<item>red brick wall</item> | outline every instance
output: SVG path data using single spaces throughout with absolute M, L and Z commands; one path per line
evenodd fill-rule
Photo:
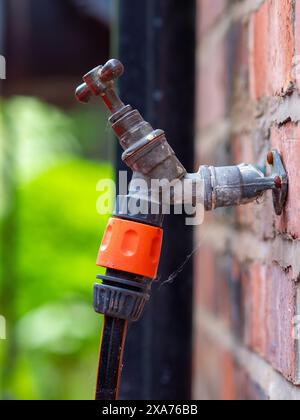
M 195 297 L 194 382 L 194 397 L 198 399 L 293 399 L 300 400 L 300 343 L 295 338 L 295 322 L 300 314 L 300 182 L 297 177 L 300 170 L 300 35 L 300 0 L 198 0 L 197 99 L 197 159 L 199 164 L 264 163 L 268 150 L 275 146 L 282 154 L 289 174 L 290 188 L 288 201 L 283 217 L 275 217 L 270 193 L 260 203 L 234 209 L 220 210 L 206 216 L 205 223 L 197 229 L 196 241 L 201 247 L 196 259 Z

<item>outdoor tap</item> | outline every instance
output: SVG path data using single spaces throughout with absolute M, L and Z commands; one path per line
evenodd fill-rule
M 145 121 L 137 110 L 133 110 L 130 105 L 125 106 L 115 89 L 114 83 L 124 72 L 124 65 L 119 61 L 113 58 L 103 66 L 98 66 L 82 78 L 84 82 L 76 91 L 76 98 L 83 103 L 87 103 L 94 96 L 102 98 L 105 104 L 112 114 L 109 121 L 124 150 L 122 158 L 126 165 L 133 170 L 133 179 L 143 179 L 150 185 L 150 180 L 186 181 L 195 183 L 203 182 L 203 192 L 201 196 L 194 194 L 190 202 L 202 200 L 206 212 L 218 208 L 247 204 L 258 199 L 268 190 L 273 190 L 274 205 L 276 214 L 281 215 L 287 197 L 288 187 L 288 178 L 280 155 L 275 149 L 268 154 L 267 161 L 271 169 L 270 176 L 266 175 L 266 167 L 261 167 L 244 163 L 236 166 L 221 167 L 201 166 L 197 174 L 188 174 L 167 141 L 164 131 L 153 129 L 150 124 Z M 177 204 L 189 199 L 187 195 L 182 194 L 181 198 L 176 197 Z M 131 197 L 138 199 L 148 199 L 144 194 L 140 197 L 132 192 Z M 171 195 L 171 204 L 174 204 L 174 199 Z M 117 205 L 121 205 L 119 200 Z
M 269 169 L 247 164 L 225 167 L 202 166 L 197 174 L 188 174 L 186 170 L 167 141 L 164 131 L 155 129 L 143 119 L 138 111 L 123 103 L 115 89 L 114 81 L 124 73 L 124 66 L 117 60 L 110 60 L 106 65 L 97 67 L 82 78 L 84 83 L 76 90 L 76 97 L 80 102 L 87 103 L 93 96 L 101 97 L 111 114 L 109 121 L 124 151 L 122 158 L 125 163 L 133 172 L 132 184 L 139 179 L 145 183 L 145 188 L 137 191 L 131 185 L 127 196 L 118 198 L 114 215 L 109 222 L 101 244 L 96 265 L 107 268 L 106 274 L 97 276 L 98 281 L 94 287 L 94 307 L 96 312 L 105 315 L 105 320 L 97 384 L 96 399 L 112 400 L 117 398 L 123 348 L 127 323 L 137 321 L 141 316 L 150 296 L 152 281 L 156 279 L 159 265 L 163 238 L 163 216 L 164 195 L 160 191 L 153 191 L 152 181 L 165 181 L 173 186 L 188 185 L 192 192 L 190 196 L 184 195 L 184 187 L 179 195 L 173 194 L 170 198 L 172 204 L 189 202 L 202 205 L 208 211 L 218 208 L 245 204 L 259 199 L 266 190 L 273 190 L 274 209 L 278 216 L 282 213 L 287 198 L 288 186 L 288 178 L 279 153 L 275 150 L 269 152 L 267 160 Z M 128 202 L 143 202 L 147 211 L 129 211 Z M 151 211 L 153 207 L 160 210 L 155 212 Z M 142 206 L 134 206 L 138 210 Z M 200 183 L 202 190 L 197 188 Z

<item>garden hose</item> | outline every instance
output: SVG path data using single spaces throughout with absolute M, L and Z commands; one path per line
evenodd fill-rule
M 101 344 L 96 391 L 96 400 L 111 401 L 118 399 L 118 389 L 120 380 L 122 360 L 125 339 L 127 327 L 127 321 L 107 316 L 105 316 Z

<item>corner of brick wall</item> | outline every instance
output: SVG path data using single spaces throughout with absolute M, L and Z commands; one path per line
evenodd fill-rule
M 204 224 L 197 229 L 195 240 L 200 249 L 196 256 L 194 343 L 194 399 L 256 400 L 300 400 L 300 344 L 295 333 L 300 332 L 300 184 L 298 177 L 300 160 L 300 0 L 197 0 L 198 11 L 197 84 L 197 131 L 196 150 L 198 164 L 264 163 L 268 150 L 274 147 L 281 151 L 289 176 L 290 184 L 288 201 L 282 217 L 276 217 L 273 210 L 271 193 L 259 204 L 207 213 Z

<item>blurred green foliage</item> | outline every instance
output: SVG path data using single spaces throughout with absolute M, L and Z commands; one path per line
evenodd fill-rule
M 107 147 L 109 135 L 105 128 L 105 117 L 100 115 L 98 120 L 91 111 L 72 111 L 67 114 L 34 98 L 15 98 L 0 105 L 0 167 L 1 175 L 0 226 L 1 230 L 0 267 L 0 314 L 7 317 L 7 341 L 0 341 L 0 357 L 1 397 L 16 399 L 92 399 L 96 371 L 101 320 L 93 311 L 91 303 L 94 278 L 99 269 L 95 268 L 95 259 L 108 216 L 99 216 L 96 211 L 96 184 L 99 179 L 113 177 L 112 165 L 104 162 L 108 157 Z M 97 137 L 100 132 L 105 132 L 104 139 Z M 101 163 L 91 159 L 101 158 Z

